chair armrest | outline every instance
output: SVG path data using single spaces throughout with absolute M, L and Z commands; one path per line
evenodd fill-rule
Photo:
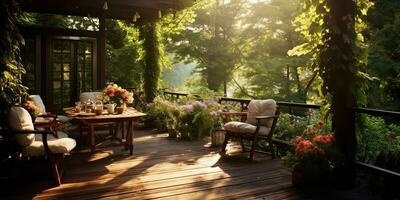
M 58 116 L 56 115 L 58 114 L 53 114 L 50 112 L 45 113 L 47 114 L 42 114 L 37 116 L 37 117 L 50 118 L 54 118 L 52 119 L 56 120 Z

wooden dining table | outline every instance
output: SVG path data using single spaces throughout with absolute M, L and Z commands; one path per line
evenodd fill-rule
M 112 114 L 108 114 L 105 109 L 101 115 L 92 114 L 83 112 L 77 113 L 75 112 L 74 108 L 65 108 L 64 111 L 70 118 L 76 119 L 88 127 L 88 136 L 89 146 L 92 153 L 95 152 L 95 146 L 96 148 L 95 139 L 95 133 L 94 128 L 97 124 L 101 124 L 113 122 L 118 124 L 127 123 L 128 127 L 127 128 L 127 132 L 125 142 L 121 137 L 121 142 L 125 144 L 128 148 L 131 156 L 133 153 L 133 148 L 134 136 L 133 123 L 146 115 L 145 113 L 140 112 L 133 108 L 127 107 L 121 115 L 116 113 Z

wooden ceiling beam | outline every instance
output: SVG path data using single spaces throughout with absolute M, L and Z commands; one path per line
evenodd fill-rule
M 131 20 L 135 12 L 138 12 L 141 16 L 137 21 L 144 21 L 157 19 L 159 10 L 166 12 L 170 10 L 179 10 L 184 7 L 179 0 L 107 0 L 108 8 L 107 10 L 103 10 L 104 0 L 24 0 L 21 6 L 24 11 L 32 12 L 56 14 L 80 16 L 87 16 L 89 15 L 93 17 L 105 16 L 105 18 Z

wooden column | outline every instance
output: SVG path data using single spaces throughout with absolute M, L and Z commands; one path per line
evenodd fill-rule
M 324 53 L 321 59 L 326 58 L 322 62 L 325 66 L 324 80 L 328 87 L 329 92 L 332 96 L 332 106 L 331 104 L 333 129 L 335 133 L 335 146 L 338 152 L 335 164 L 334 173 L 335 187 L 345 189 L 354 187 L 356 174 L 354 162 L 356 153 L 355 117 L 352 109 L 356 104 L 356 97 L 358 84 L 356 75 L 358 70 L 354 51 L 355 47 L 355 27 L 354 23 L 355 17 L 355 1 L 351 0 L 335 0 L 326 2 L 330 9 L 328 26 L 331 31 L 328 35 L 329 47 Z
M 105 25 L 106 21 L 104 16 L 100 16 L 102 17 L 99 17 L 99 24 L 98 51 L 98 57 L 97 76 L 97 88 L 100 89 L 104 87 L 105 85 L 105 73 L 106 53 L 106 34 Z

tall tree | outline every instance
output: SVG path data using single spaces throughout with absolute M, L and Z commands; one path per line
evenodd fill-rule
M 265 98 L 265 97 L 288 101 L 305 102 L 308 94 L 315 79 L 316 75 L 312 70 L 306 56 L 292 57 L 287 54 L 290 49 L 304 42 L 304 38 L 301 34 L 296 32 L 292 22 L 299 11 L 300 4 L 300 0 L 273 0 L 269 1 L 262 1 L 255 3 L 248 3 L 245 13 L 249 13 L 242 18 L 241 27 L 243 27 L 238 37 L 245 42 L 237 42 L 242 45 L 239 47 L 244 55 L 243 67 L 240 68 L 245 71 L 246 82 L 242 83 L 239 88 L 238 95 L 247 96 L 255 98 Z
M 190 23 L 184 31 L 171 37 L 174 42 L 170 46 L 177 59 L 181 61 L 192 62 L 198 63 L 197 71 L 202 75 L 204 81 L 209 89 L 216 91 L 220 90 L 225 83 L 230 80 L 233 69 L 240 59 L 240 52 L 238 52 L 232 40 L 235 34 L 235 30 L 234 26 L 238 23 L 237 18 L 243 1 L 235 0 L 224 4 L 223 1 L 206 0 L 201 2 L 193 8 L 195 15 L 195 20 Z

